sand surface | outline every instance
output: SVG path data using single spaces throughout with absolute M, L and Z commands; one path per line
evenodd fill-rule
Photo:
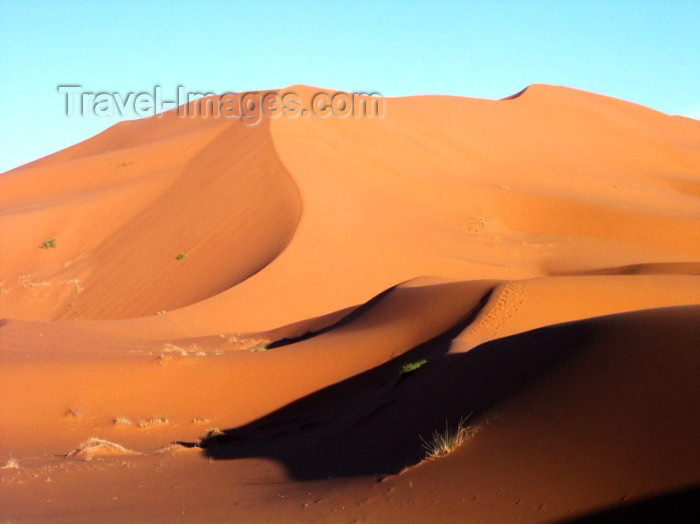
M 561 87 L 535 85 L 501 101 L 434 96 L 386 99 L 383 118 L 277 117 L 249 127 L 237 119 L 165 116 L 121 123 L 82 143 L 0 175 L 0 517 L 9 522 L 556 522 L 603 513 L 631 518 L 639 511 L 684 511 L 700 486 L 700 147 L 700 123 L 603 96 Z M 453 431 L 462 420 L 466 441 L 444 457 L 425 459 L 425 444 L 435 432 Z M 316 89 L 294 85 L 286 90 L 310 97 Z M 424 363 L 412 372 L 402 367 L 415 362 Z

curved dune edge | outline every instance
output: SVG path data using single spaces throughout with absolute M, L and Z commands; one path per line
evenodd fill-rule
M 21 236 L 8 256 L 3 257 L 2 277 L 3 305 L 0 315 L 35 320 L 133 318 L 179 308 L 211 297 L 249 277 L 273 261 L 291 240 L 303 209 L 296 187 L 276 158 L 265 123 L 249 128 L 237 121 L 179 118 L 169 115 L 120 124 L 90 140 L 3 176 L 0 185 L 3 196 L 1 239 Z M 57 248 L 39 250 L 42 239 L 55 238 Z M 183 132 L 181 120 L 189 126 Z M 127 139 L 136 136 L 140 142 Z
M 77 264 L 59 282 L 48 281 L 41 266 L 27 272 L 38 260 L 35 241 L 12 276 L 0 279 L 7 315 L 29 320 L 44 318 L 52 300 L 63 300 L 65 309 L 57 316 L 89 318 L 152 314 L 137 320 L 88 322 L 86 327 L 105 333 L 131 333 L 138 337 L 201 336 L 225 332 L 264 331 L 359 304 L 392 285 L 425 274 L 460 280 L 483 278 L 506 280 L 597 271 L 638 264 L 681 264 L 698 260 L 697 195 L 680 189 L 694 185 L 692 174 L 700 170 L 700 156 L 692 145 L 700 139 L 698 123 L 678 120 L 633 104 L 571 89 L 534 85 L 514 100 L 496 101 L 441 97 L 387 98 L 384 118 L 279 118 L 244 127 L 239 122 L 167 117 L 127 123 L 63 152 L 10 173 L 15 178 L 36 177 L 30 188 L 46 186 L 47 175 L 60 169 L 67 188 L 79 182 L 67 175 L 84 153 L 86 161 L 106 163 L 121 177 L 175 159 L 170 141 L 179 139 L 177 150 L 192 156 L 192 145 L 209 152 L 179 173 L 164 165 L 136 179 L 169 190 L 136 222 L 119 228 L 100 260 L 114 274 L 143 273 L 150 285 L 129 291 L 130 301 L 115 308 L 114 288 L 93 273 L 80 248 L 65 263 Z M 300 196 L 304 215 L 292 231 L 293 209 L 286 238 L 257 226 L 272 220 L 263 206 L 280 207 L 268 197 L 281 192 L 279 187 L 258 195 L 265 201 L 258 218 L 230 209 L 230 202 L 251 200 L 229 184 L 231 178 L 247 171 L 221 150 L 223 146 L 270 163 L 272 170 L 285 170 Z M 219 225 L 227 228 L 240 220 L 254 225 L 253 258 L 245 240 L 205 228 L 208 234 L 181 264 L 175 264 L 175 255 L 184 252 L 182 234 L 202 235 L 193 227 L 172 228 L 173 212 L 189 223 L 193 217 L 229 215 L 233 222 Z M 147 161 L 120 166 L 107 151 L 112 143 L 151 154 Z M 195 176 L 209 165 L 219 172 L 206 186 Z M 149 220 L 158 218 L 166 226 L 156 236 Z M 290 89 L 309 97 L 314 88 L 293 85 Z M 44 250 L 41 260 L 52 262 L 59 250 Z M 141 268 L 144 252 L 155 261 L 149 270 Z M 142 143 L 130 139 L 141 126 L 144 130 Z M 260 246 L 254 240 L 259 233 L 273 243 Z M 138 251 L 126 253 L 136 232 Z M 21 294 L 24 306 L 13 303 L 12 294 Z M 148 195 L 141 186 L 133 186 L 132 194 Z M 99 186 L 104 166 L 90 182 Z M 341 207 L 330 195 L 344 195 Z M 204 195 L 192 202 L 192 192 Z
M 429 461 L 386 481 L 382 491 L 393 493 L 385 503 L 376 502 L 363 510 L 379 520 L 401 515 L 406 504 L 424 508 L 432 518 L 452 520 L 451 512 L 468 506 L 468 517 L 477 521 L 510 521 L 518 518 L 533 522 L 567 519 L 617 507 L 624 509 L 640 501 L 698 487 L 700 459 L 694 449 L 700 426 L 695 416 L 700 406 L 697 396 L 690 394 L 700 372 L 695 352 L 700 338 L 700 307 L 694 306 L 617 315 L 553 327 L 498 340 L 480 348 L 486 362 L 498 361 L 497 350 L 512 356 L 529 344 L 528 359 L 551 350 L 564 356 L 548 370 L 487 410 L 491 423 L 456 452 L 441 460 Z M 444 379 L 453 389 L 470 366 L 466 352 L 461 370 L 436 372 L 435 380 Z M 668 518 L 682 507 L 683 499 L 660 513 Z M 479 394 L 474 390 L 473 408 L 478 410 Z M 443 366 L 460 368 L 459 360 Z M 454 502 L 462 495 L 466 502 Z M 504 368 L 494 376 L 504 376 Z
M 477 288 L 472 284 L 397 289 L 352 323 L 322 336 L 264 353 L 238 353 L 237 361 L 220 360 L 215 366 L 226 370 L 218 375 L 210 368 L 200 375 L 201 365 L 170 361 L 153 374 L 153 363 L 139 363 L 150 379 L 135 365 L 111 365 L 98 376 L 98 365 L 82 375 L 104 383 L 129 374 L 130 389 L 149 381 L 148 390 L 160 397 L 161 384 L 170 392 L 169 404 L 177 400 L 177 388 L 198 393 L 191 405 L 229 412 L 230 431 L 226 417 L 194 417 L 184 405 L 177 416 L 151 428 L 141 428 L 133 414 L 142 408 L 134 398 L 120 399 L 132 409 L 133 424 L 115 424 L 97 415 L 93 406 L 56 416 L 42 429 L 44 442 L 22 442 L 32 453 L 13 453 L 21 468 L 1 471 L 3 508 L 21 508 L 30 517 L 40 506 L 22 506 L 21 486 L 29 481 L 35 494 L 50 496 L 56 482 L 66 487 L 91 475 L 93 497 L 115 492 L 123 503 L 107 505 L 103 515 L 128 519 L 133 481 L 150 483 L 154 454 L 169 442 L 184 437 L 196 443 L 211 427 L 222 428 L 226 438 L 207 445 L 205 453 L 226 467 L 203 471 L 209 464 L 188 453 L 169 465 L 169 478 L 178 483 L 188 478 L 188 492 L 175 495 L 195 514 L 212 517 L 234 510 L 229 492 L 201 499 L 203 493 L 224 482 L 228 487 L 254 482 L 258 499 L 244 504 L 243 515 L 294 515 L 310 494 L 326 502 L 306 516 L 323 515 L 330 507 L 350 506 L 352 515 L 398 518 L 408 506 L 436 518 L 468 506 L 470 514 L 483 519 L 560 519 L 692 486 L 700 481 L 694 448 L 700 429 L 691 414 L 700 407 L 692 391 L 699 371 L 694 351 L 700 341 L 698 306 L 644 311 L 574 322 L 496 339 L 465 353 L 441 353 L 440 342 L 418 349 L 431 358 L 424 368 L 405 380 L 397 376 L 400 360 L 372 368 L 367 365 L 377 347 L 363 351 L 365 372 L 326 388 L 320 383 L 307 394 L 296 390 L 298 401 L 285 405 L 278 396 L 264 399 L 265 389 L 253 385 L 279 379 L 282 368 L 308 385 L 305 368 L 327 369 L 323 353 L 333 353 L 329 362 L 351 368 L 359 331 L 363 342 L 371 344 L 374 325 L 380 338 L 386 328 L 405 331 L 405 308 L 415 312 L 415 300 L 451 318 L 435 329 L 444 329 L 471 305 L 462 298 L 467 290 L 476 302 L 489 285 Z M 389 474 L 420 460 L 420 437 L 463 415 L 467 409 L 489 424 L 452 455 L 417 466 L 376 484 L 376 473 Z M 46 435 L 51 435 L 49 448 L 74 449 L 82 432 L 96 433 L 115 447 L 146 454 L 140 457 L 121 454 L 112 463 L 103 458 L 98 476 L 86 469 L 46 458 Z M 220 380 L 254 359 L 263 376 L 226 383 Z M 256 402 L 258 409 L 267 403 L 280 409 L 246 423 L 239 410 Z M 422 334 L 395 343 L 400 346 L 424 340 L 436 318 L 424 314 Z M 292 500 L 265 506 L 281 492 L 277 480 L 304 479 L 308 482 L 287 484 L 281 493 Z M 327 476 L 359 475 L 367 480 L 345 484 L 322 481 Z M 191 388 L 186 382 L 197 374 L 219 385 L 208 392 L 204 381 Z M 77 515 L 86 510 L 85 502 L 57 503 Z M 51 383 L 53 374 L 46 368 L 47 387 L 60 395 L 68 392 Z M 225 386 L 226 408 L 216 400 Z M 667 420 L 686 420 L 682 427 L 669 426 Z M 10 373 L 17 380 L 22 380 L 19 366 Z M 408 324 L 417 329 L 415 315 Z
M 55 452 L 79 431 L 83 440 L 95 435 L 112 440 L 114 430 L 127 441 L 121 443 L 136 449 L 162 446 L 169 441 L 201 438 L 202 428 L 191 420 L 202 420 L 227 427 L 240 425 L 314 392 L 393 361 L 404 362 L 403 354 L 458 325 L 443 351 L 456 355 L 485 343 L 541 327 L 605 315 L 645 309 L 696 304 L 700 293 L 700 281 L 697 277 L 644 275 L 563 277 L 500 284 L 492 281 L 453 282 L 436 279 L 416 279 L 386 291 L 364 306 L 270 332 L 156 341 L 119 338 L 81 331 L 61 323 L 55 325 L 6 321 L 0 327 L 1 357 L 7 377 L 0 391 L 8 401 L 2 419 L 4 449 Z M 131 420 L 136 428 L 138 421 L 163 418 L 169 422 L 158 428 L 158 443 L 150 441 L 154 435 L 140 431 L 122 432 L 125 428 L 113 422 L 120 418 Z M 75 410 L 81 413 L 80 417 L 65 416 Z M 567 293 L 576 300 L 561 300 Z M 280 348 L 270 342 L 284 341 Z M 38 385 L 35 376 L 43 377 Z
M 274 119 L 249 128 L 235 121 L 162 117 L 121 124 L 88 141 L 0 176 L 0 244 L 13 247 L 0 258 L 0 507 L 11 516 L 78 520 L 223 520 L 235 514 L 245 520 L 278 518 L 341 521 L 371 517 L 390 521 L 418 515 L 447 522 L 467 512 L 477 520 L 554 520 L 577 516 L 700 484 L 698 457 L 691 444 L 699 439 L 696 349 L 700 340 L 700 225 L 699 221 L 700 123 L 668 116 L 625 102 L 565 88 L 535 85 L 504 101 L 435 97 L 389 99 L 382 119 Z M 468 417 L 483 429 L 452 455 L 422 463 L 421 438 Z M 292 86 L 306 97 L 316 88 Z M 37 247 L 53 237 L 58 247 Z M 65 499 L 80 489 L 85 497 Z

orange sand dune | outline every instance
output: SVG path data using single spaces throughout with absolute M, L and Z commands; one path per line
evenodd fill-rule
M 611 510 L 630 515 L 642 500 L 663 511 L 684 511 L 691 490 L 700 485 L 698 370 L 695 356 L 700 330 L 700 121 L 669 116 L 619 100 L 565 88 L 536 85 L 502 101 L 430 96 L 386 99 L 383 117 L 277 117 L 249 127 L 237 119 L 177 117 L 176 113 L 119 124 L 91 139 L 0 176 L 0 396 L 0 510 L 6 519 L 54 521 L 393 521 L 406 519 L 485 522 L 561 520 Z M 447 456 L 423 462 L 422 440 L 461 421 L 470 426 L 470 440 Z M 316 88 L 290 86 L 307 103 Z

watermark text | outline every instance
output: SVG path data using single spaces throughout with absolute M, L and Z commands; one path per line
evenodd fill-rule
M 65 114 L 69 117 L 83 117 L 120 118 L 160 116 L 166 111 L 173 110 L 181 117 L 237 118 L 247 125 L 257 124 L 263 117 L 274 118 L 281 116 L 294 117 L 384 117 L 384 98 L 378 93 L 353 93 L 320 91 L 304 97 L 293 91 L 230 93 L 219 95 L 207 92 L 189 92 L 182 86 L 178 86 L 173 99 L 164 99 L 162 86 L 157 85 L 148 91 L 123 93 L 102 91 L 98 92 L 85 90 L 81 85 L 57 85 L 57 92 L 63 96 Z

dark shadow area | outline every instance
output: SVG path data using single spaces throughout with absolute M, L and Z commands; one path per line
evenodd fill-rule
M 491 294 L 489 291 L 466 317 L 444 333 L 404 353 L 399 357 L 382 365 L 298 400 L 250 424 L 237 428 L 228 430 L 222 435 L 202 441 L 202 447 L 216 446 L 241 441 L 258 441 L 286 435 L 304 429 L 325 427 L 330 428 L 333 424 L 359 420 L 375 410 L 391 397 L 390 393 L 397 384 L 409 379 L 430 364 L 408 375 L 401 375 L 400 370 L 404 364 L 422 359 L 434 360 L 448 352 L 452 340 L 471 323 L 488 301 Z
M 567 359 L 589 338 L 592 328 L 586 322 L 545 328 L 491 342 L 463 354 L 446 355 L 452 339 L 468 325 L 480 308 L 476 308 L 469 316 L 438 337 L 416 347 L 394 360 L 296 401 L 250 424 L 225 431 L 223 435 L 205 438 L 200 444 L 207 456 L 216 460 L 258 457 L 271 459 L 285 465 L 292 477 L 302 480 L 324 479 L 331 477 L 393 474 L 422 460 L 421 436 L 428 438 L 435 429 L 442 430 L 448 423 L 452 428 L 464 417 L 473 412 L 469 422 L 474 422 L 497 403 Z M 403 379 L 399 375 L 402 364 L 426 357 L 428 363 Z
M 694 524 L 700 522 L 700 485 L 685 489 L 620 505 L 615 507 L 606 509 L 570 520 L 564 521 L 569 524 L 575 524 L 634 523 L 654 523 L 658 524 L 677 523 L 683 523 Z
M 518 98 L 522 95 L 528 90 L 530 86 L 527 86 L 519 91 L 512 95 L 510 95 L 499 100 L 501 101 L 514 100 Z
M 392 286 L 374 297 L 367 302 L 359 306 L 338 321 L 326 327 L 316 331 L 307 332 L 302 335 L 295 337 L 284 338 L 273 342 L 266 346 L 268 350 L 277 348 L 303 341 L 341 327 L 355 320 L 375 306 L 393 291 L 396 286 Z

